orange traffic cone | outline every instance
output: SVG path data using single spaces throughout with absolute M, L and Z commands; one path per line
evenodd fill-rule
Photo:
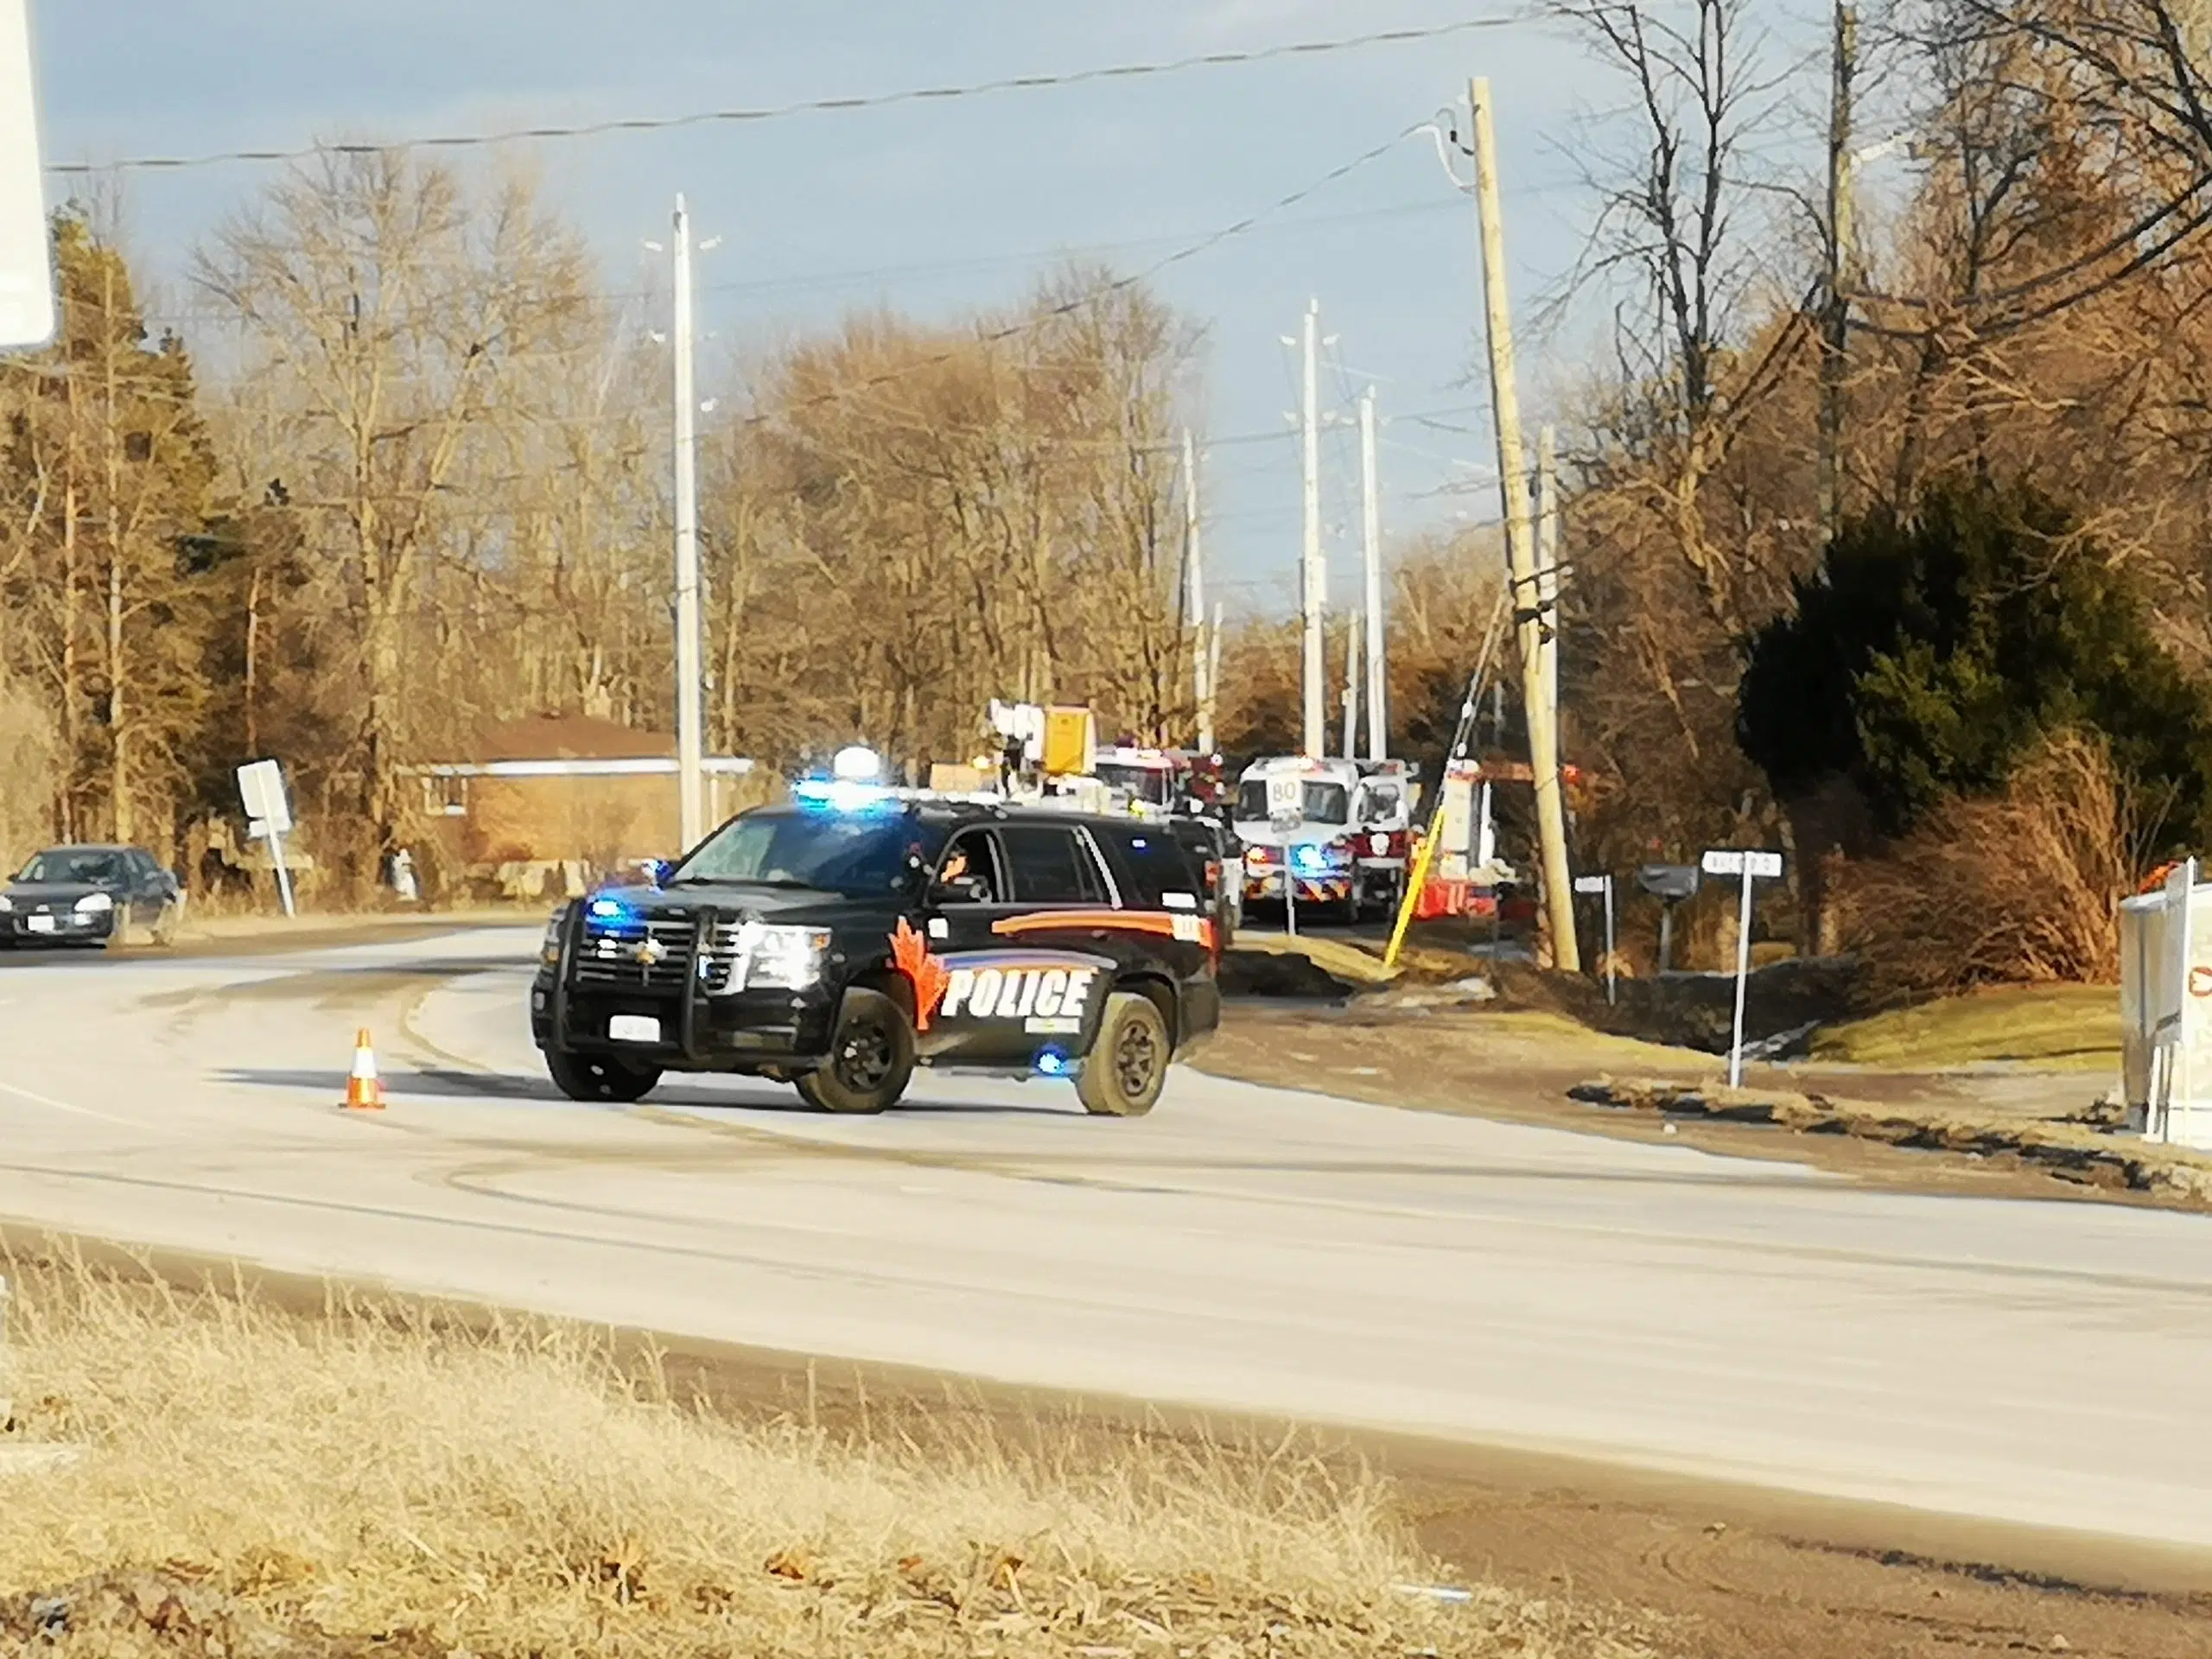
M 344 1107 L 354 1110 L 383 1110 L 385 1105 L 369 1032 L 365 1027 L 358 1031 L 355 1052 Z

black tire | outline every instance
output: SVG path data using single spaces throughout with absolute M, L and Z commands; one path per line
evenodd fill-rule
M 1164 1088 L 1173 1052 L 1166 1020 L 1152 999 L 1139 994 L 1118 992 L 1109 995 L 1097 1038 L 1077 1079 L 1077 1096 L 1087 1112 L 1095 1116 L 1135 1117 L 1149 1113 Z
M 589 1055 L 555 1049 L 546 1050 L 547 1070 L 557 1088 L 570 1100 L 594 1103 L 628 1103 L 637 1102 L 658 1084 L 663 1074 L 660 1067 L 639 1065 L 612 1056 Z
M 831 1039 L 830 1058 L 820 1069 L 794 1079 L 801 1097 L 816 1109 L 837 1115 L 870 1115 L 883 1112 L 899 1101 L 910 1084 L 915 1064 L 915 1035 L 912 1025 L 899 1004 L 880 992 L 857 988 L 845 992 Z

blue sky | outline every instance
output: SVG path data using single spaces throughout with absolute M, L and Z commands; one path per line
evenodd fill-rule
M 971 100 L 534 146 L 547 194 L 591 236 L 612 289 L 664 281 L 639 243 L 663 235 L 673 194 L 688 194 L 700 233 L 725 238 L 700 264 L 702 323 L 722 357 L 878 302 L 933 315 L 1010 301 L 1068 251 L 1099 249 L 1124 268 L 1138 266 L 1305 185 L 1463 94 L 1469 73 L 1488 73 L 1497 87 L 1515 303 L 1524 318 L 1574 257 L 1589 211 L 1569 156 L 1575 111 L 1615 95 L 1572 41 L 1533 24 L 1316 57 Z M 678 112 L 1159 59 L 1503 14 L 1491 0 L 33 0 L 48 161 L 86 161 Z M 1496 494 L 1446 492 L 1491 465 L 1485 390 L 1472 383 L 1478 300 L 1473 217 L 1424 140 L 1407 143 L 1268 226 L 1173 268 L 1157 287 L 1208 331 L 1207 428 L 1220 438 L 1287 432 L 1295 365 L 1281 343 L 1313 295 L 1337 342 L 1324 382 L 1324 405 L 1343 406 L 1370 379 L 1380 386 L 1386 527 L 1395 534 L 1496 510 Z M 1207 462 L 1212 555 L 1230 603 L 1273 609 L 1293 603 L 1299 518 L 1297 449 L 1290 438 L 1222 443 Z M 132 252 L 161 279 L 155 310 L 198 305 L 173 279 L 191 245 L 250 194 L 268 169 L 240 165 L 129 175 L 123 195 Z M 1349 598 L 1356 582 L 1355 451 L 1347 432 L 1325 445 L 1332 591 Z M 1540 400 L 1551 365 L 1538 349 L 1524 365 L 1524 397 Z

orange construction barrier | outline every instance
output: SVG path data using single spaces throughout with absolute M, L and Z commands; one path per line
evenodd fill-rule
M 356 1047 L 344 1108 L 352 1110 L 382 1110 L 385 1104 L 372 1049 L 370 1032 L 364 1027 L 357 1033 Z

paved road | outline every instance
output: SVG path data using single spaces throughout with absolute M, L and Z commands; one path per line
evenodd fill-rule
M 0 1216 L 712 1338 L 1043 1384 L 1592 1453 L 1651 1466 L 1977 1516 L 2212 1547 L 2212 1221 L 2118 1207 L 1883 1196 L 1784 1166 L 1257 1089 L 1180 1071 L 1149 1119 L 1087 1120 L 1064 1084 L 932 1080 L 900 1114 L 851 1122 L 806 1115 L 785 1089 L 679 1080 L 640 1108 L 579 1108 L 545 1084 L 521 1016 L 532 932 L 509 930 L 240 960 L 0 963 Z M 395 1101 L 380 1117 L 338 1113 L 354 1027 L 374 1026 Z

